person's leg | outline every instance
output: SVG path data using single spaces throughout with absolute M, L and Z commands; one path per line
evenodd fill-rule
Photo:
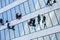
M 46 22 L 44 22 L 44 29 L 46 29 Z
M 33 24 L 31 25 L 35 27 L 37 25 L 35 23 L 31 23 Z
M 2 18 L 1 20 L 1 24 L 4 25 L 3 20 Z
M 6 28 L 11 29 L 11 27 L 9 26 Z
M 38 19 L 38 24 L 40 24 L 40 19 Z
M 6 23 L 8 23 L 8 20 L 6 20 Z
M 56 3 L 56 0 L 54 0 L 53 3 Z
M 15 26 L 13 24 L 12 29 L 15 30 L 14 28 Z
M 21 15 L 19 15 L 18 18 L 21 19 Z
M 49 0 L 48 0 L 46 5 L 49 5 Z

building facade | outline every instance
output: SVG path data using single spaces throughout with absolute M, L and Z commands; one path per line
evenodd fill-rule
M 52 6 L 48 6 L 46 5 L 47 1 L 48 0 L 0 0 L 0 18 L 2 18 L 4 23 L 4 25 L 0 25 L 0 40 L 60 40 L 60 0 L 56 0 L 56 4 L 55 2 Z M 36 27 L 32 26 L 30 26 L 29 27 L 28 22 L 31 18 L 35 18 L 35 23 L 36 21 L 35 25 L 36 23 Z M 7 19 L 9 23 L 10 21 L 10 26 L 16 25 L 15 26 L 15 30 L 14 32 L 11 28 L 10 31 L 7 27 L 7 25 L 6 21 Z M 44 23 L 43 25 L 42 20 L 43 14 L 46 18 L 46 26 L 44 29 Z M 20 20 L 16 19 L 16 13 L 22 14 L 22 18 Z M 37 19 L 38 13 L 41 17 L 41 21 L 39 25 L 37 22 Z

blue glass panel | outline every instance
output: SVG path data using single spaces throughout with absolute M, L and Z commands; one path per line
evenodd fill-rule
M 25 34 L 29 34 L 29 28 L 26 20 L 25 22 L 23 22 L 25 33 Z
M 54 13 L 54 11 L 50 12 L 49 14 L 52 21 L 53 25 L 57 25 L 58 23 L 56 17 Z
M 10 40 L 9 30 L 7 29 L 5 30 L 6 40 Z
M 16 6 L 15 9 L 16 13 L 20 13 L 19 6 Z
M 60 33 L 56 33 L 57 39 L 60 40 Z
M 1 32 L 1 40 L 5 40 L 5 36 L 4 31 L 3 29 Z
M 2 14 L 0 14 L 0 18 L 2 18 Z
M 29 5 L 31 12 L 35 11 L 34 5 L 32 1 L 32 0 L 27 1 L 29 2 Z
M 8 17 L 8 21 L 11 21 L 12 20 L 10 10 L 8 10 L 7 13 Z
M 15 0 L 9 0 L 9 3 L 11 3 Z
M 1 40 L 1 30 L 0 32 L 0 40 Z
M 56 15 L 59 23 L 60 25 L 60 9 L 56 10 L 55 11 Z
M 15 28 L 15 37 L 19 37 L 18 25 L 16 25 Z
M 10 4 L 9 3 L 9 0 L 6 0 L 6 5 Z
M 26 14 L 30 13 L 28 2 L 25 2 L 24 5 L 26 13 Z
M 46 4 L 47 2 L 47 0 L 43 0 L 45 1 Z
M 11 14 L 12 20 L 15 19 L 16 19 L 15 13 L 16 15 L 15 10 L 13 7 L 10 12 Z
M 45 7 L 45 3 L 44 0 L 39 0 L 41 8 Z
M 50 35 L 51 40 L 57 40 L 55 34 L 51 34 L 53 35 Z
M 46 24 L 47 28 L 53 27 L 52 26 L 52 25 L 49 15 L 47 14 L 49 13 L 45 14 L 46 20 Z M 49 23 L 48 24 L 48 22 L 49 22 Z
M 0 1 L 0 9 L 2 5 L 1 4 L 1 0 Z
M 19 31 L 21 36 L 24 35 L 24 31 L 22 23 L 20 23 L 19 26 Z
M 2 0 L 2 7 L 6 6 L 5 5 L 5 0 Z
M 23 4 L 20 5 L 20 10 L 22 15 L 25 15 L 25 13 Z
M 43 40 L 43 37 L 39 37 L 41 38 L 38 38 L 38 40 Z
M 49 36 L 45 36 L 44 39 L 45 40 L 50 40 Z
M 10 31 L 9 29 L 11 39 L 13 39 L 15 37 L 14 32 L 12 29 Z
M 4 11 L 3 16 L 4 23 L 6 23 L 7 17 L 6 11 L 5 13 Z
M 35 4 L 35 8 L 38 9 L 40 9 L 40 4 L 39 6 L 38 0 L 33 0 L 34 4 Z

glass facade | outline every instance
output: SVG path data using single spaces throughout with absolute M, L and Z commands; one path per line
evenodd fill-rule
M 59 38 L 60 36 L 59 34 L 60 34 L 60 32 L 59 33 L 54 33 L 54 34 L 47 35 L 42 37 L 38 37 L 30 40 L 60 40 L 60 38 Z M 59 36 L 58 36 L 59 35 Z
M 40 14 L 41 17 L 41 21 L 39 26 L 37 22 L 37 17 L 38 16 L 34 17 L 36 21 L 35 20 L 36 24 L 35 22 L 36 26 L 36 27 L 30 26 L 29 27 L 28 22 L 30 19 L 15 25 L 15 31 L 11 30 L 6 29 L 8 28 L 1 30 L 0 31 L 0 40 L 11 40 L 15 38 L 16 38 L 27 35 L 32 33 L 36 33 L 35 32 L 43 30 L 54 27 L 58 25 L 60 25 L 60 8 L 58 9 L 56 9 L 52 11 L 47 12 L 41 15 Z M 16 13 L 22 14 L 22 17 L 35 12 L 48 6 L 46 5 L 47 1 L 47 0 L 28 0 L 24 2 L 6 11 L 0 14 L 0 18 L 3 18 L 4 24 L 6 24 L 6 20 L 10 21 L 8 22 L 16 20 Z M 59 36 L 60 38 L 60 33 L 55 33 L 53 34 L 48 35 L 41 37 L 39 37 L 31 39 L 32 40 L 60 40 Z M 2 8 L 9 5 L 9 4 L 14 2 L 16 0 L 0 0 L 0 8 Z M 42 15 L 45 15 L 46 17 L 46 26 L 44 29 L 44 26 L 42 22 Z M 49 22 L 49 23 L 48 24 L 48 22 Z
M 10 4 L 15 1 L 17 0 L 0 0 L 0 9 Z

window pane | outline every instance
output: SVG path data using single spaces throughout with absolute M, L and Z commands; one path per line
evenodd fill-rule
M 35 20 L 36 28 L 35 26 L 36 31 L 40 30 L 42 28 L 40 27 L 42 26 L 38 25 L 37 18 L 36 16 Z
M 6 5 L 8 5 L 9 4 L 9 0 L 4 0 L 6 1 Z
M 57 36 L 58 40 L 60 40 L 60 33 L 57 33 Z
M 2 0 L 2 7 L 6 6 L 5 5 L 5 0 Z
M 21 36 L 24 35 L 24 31 L 22 23 L 20 23 L 19 26 L 19 31 Z
M 58 19 L 59 25 L 60 23 L 60 9 L 56 10 L 55 11 L 56 15 Z
M 16 12 L 15 14 L 15 9 L 13 7 L 10 12 L 11 12 L 11 13 L 12 20 L 17 18 L 15 18 L 16 16 L 15 17 Z
M 23 4 L 20 4 L 20 10 L 22 15 L 25 15 L 25 12 Z
M 15 37 L 19 37 L 18 25 L 16 25 L 15 28 Z
M 35 27 L 33 26 L 28 26 L 30 30 L 31 33 L 36 31 Z M 30 21 L 29 19 L 28 22 Z
M 45 7 L 45 5 L 44 0 L 39 0 L 41 8 Z
M 43 37 L 39 37 L 41 38 L 38 38 L 38 40 L 43 40 Z
M 8 21 L 11 21 L 12 19 L 11 15 L 12 17 L 10 10 L 7 11 Z
M 54 11 L 53 11 L 49 13 L 50 15 L 50 17 L 52 21 L 53 25 L 57 25 L 58 23 L 56 17 L 54 13 Z
M 26 14 L 30 13 L 28 2 L 25 2 L 24 5 L 26 13 Z
M 1 40 L 1 30 L 0 32 L 0 40 Z
M 36 40 L 38 39 L 34 39 L 32 40 Z
M 2 4 L 1 6 L 1 0 L 0 1 L 0 10 L 1 8 Z
M 33 0 L 35 5 L 36 10 L 37 9 L 40 9 L 40 4 L 39 6 L 38 0 Z
M 3 19 L 4 17 L 3 21 L 4 19 L 4 23 L 6 23 L 7 18 L 8 20 L 6 12 L 3 13 Z
M 47 0 L 44 0 L 46 4 L 47 4 Z
M 11 28 L 11 30 L 9 30 L 11 39 L 13 39 L 15 35 L 14 36 L 14 32 Z
M 5 36 L 4 31 L 3 29 L 1 32 L 1 40 L 5 40 Z
M 52 27 L 52 25 L 49 15 L 47 14 L 49 13 L 45 14 L 46 18 L 46 22 L 47 28 Z
M 2 18 L 2 14 L 0 14 L 0 18 Z
M 50 35 L 51 40 L 57 40 L 55 34 L 51 34 L 53 35 Z
M 34 5 L 32 1 L 32 0 L 27 1 L 29 2 L 29 5 L 31 12 L 35 11 Z
M 29 32 L 29 30 L 28 25 L 26 20 L 25 22 L 23 22 L 25 33 L 26 34 L 30 33 Z
M 45 36 L 44 39 L 45 40 L 50 40 L 49 36 Z
M 9 0 L 9 3 L 12 3 L 13 1 L 14 0 Z
M 20 13 L 19 6 L 16 6 L 15 9 L 16 13 Z
M 9 30 L 7 29 L 5 30 L 6 40 L 10 40 Z

